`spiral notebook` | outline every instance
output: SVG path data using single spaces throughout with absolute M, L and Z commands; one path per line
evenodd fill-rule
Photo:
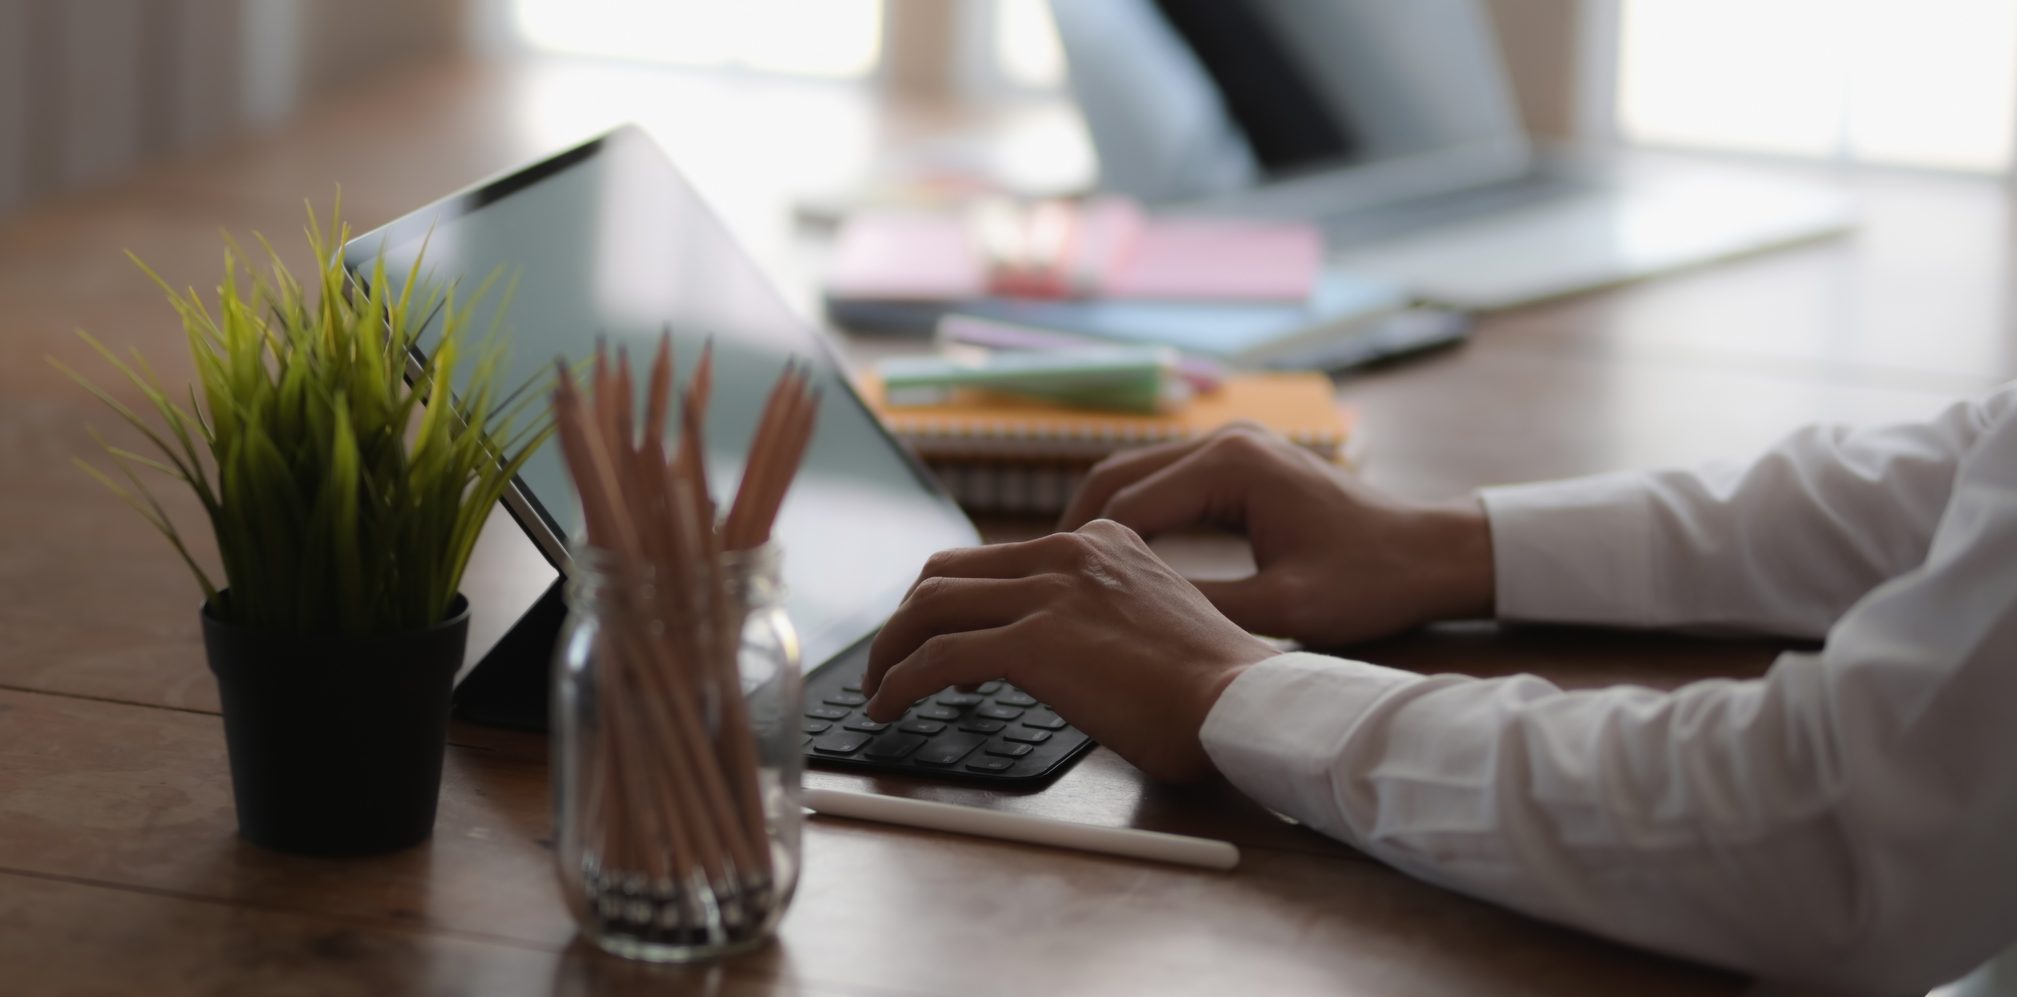
M 974 392 L 958 394 L 950 403 L 925 406 L 889 405 L 880 381 L 867 372 L 857 376 L 862 396 L 890 431 L 934 470 L 962 505 L 974 512 L 1043 513 L 1061 511 L 1091 465 L 1114 452 L 1138 446 L 1201 437 L 1230 422 L 1246 419 L 1260 424 L 1329 461 L 1344 462 L 1353 441 L 1354 413 L 1336 402 L 1331 381 L 1321 373 L 1289 372 L 1233 375 L 1216 391 L 1200 395 L 1178 412 L 1165 415 L 1137 415 L 1070 409 L 1036 400 Z

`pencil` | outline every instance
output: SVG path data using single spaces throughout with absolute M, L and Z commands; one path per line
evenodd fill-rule
M 783 496 L 803 459 L 818 401 L 799 362 L 788 362 L 768 397 L 728 516 L 720 523 L 709 491 L 703 422 L 712 382 L 713 350 L 709 341 L 681 397 L 675 400 L 671 335 L 665 331 L 640 393 L 628 351 L 598 343 L 586 391 L 577 391 L 566 363 L 559 364 L 553 406 L 563 456 L 581 498 L 588 543 L 601 550 L 620 594 L 602 612 L 596 667 L 604 689 L 600 734 L 586 747 L 595 765 L 583 790 L 583 841 L 600 855 L 601 889 L 654 890 L 703 882 L 724 902 L 723 916 L 755 923 L 776 896 L 755 740 L 743 696 L 738 660 L 746 608 L 727 589 L 726 555 L 767 541 Z M 677 410 L 677 435 L 667 439 L 667 423 Z M 656 602 L 633 606 L 639 595 Z

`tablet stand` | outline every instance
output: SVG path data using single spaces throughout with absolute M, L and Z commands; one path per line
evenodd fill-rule
M 454 695 L 455 717 L 479 724 L 543 731 L 548 728 L 551 665 L 561 626 L 567 615 L 563 597 L 564 577 L 557 578 L 459 684 Z

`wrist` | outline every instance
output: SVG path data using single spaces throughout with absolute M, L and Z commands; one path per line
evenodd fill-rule
M 1259 638 L 1242 633 L 1246 640 L 1242 649 L 1228 656 L 1228 663 L 1210 671 L 1197 686 L 1193 701 L 1193 723 L 1191 729 L 1201 732 L 1204 724 L 1229 687 L 1248 670 L 1283 653 L 1280 648 Z
M 1423 507 L 1418 514 L 1413 560 L 1421 572 L 1420 589 L 1426 609 L 1426 622 L 1450 619 L 1478 619 L 1494 617 L 1496 601 L 1495 565 L 1490 522 L 1482 500 L 1474 495 L 1460 500 Z

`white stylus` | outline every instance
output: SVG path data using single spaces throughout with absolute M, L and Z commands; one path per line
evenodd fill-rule
M 1152 831 L 1095 826 L 980 808 L 879 795 L 810 788 L 803 790 L 803 805 L 821 814 L 1104 853 L 1222 870 L 1235 868 L 1239 860 L 1238 848 L 1227 842 Z

